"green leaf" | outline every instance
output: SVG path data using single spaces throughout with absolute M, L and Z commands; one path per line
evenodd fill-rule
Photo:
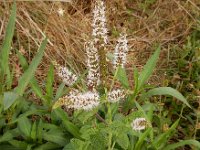
M 42 139 L 43 127 L 43 123 L 41 118 L 38 124 L 37 133 L 38 142 L 41 143 L 42 143 Z
M 23 149 L 23 150 L 27 148 L 28 144 L 25 142 L 16 140 L 13 140 L 9 141 L 10 144 L 17 148 Z
M 194 149 L 197 148 L 195 149 L 200 149 L 200 142 L 199 142 L 195 140 L 182 140 L 184 141 L 180 141 L 176 143 L 166 146 L 163 150 L 174 150 L 179 147 L 186 145 L 191 145 L 195 147 Z
M 57 117 L 61 119 L 64 125 L 64 126 L 66 129 L 68 131 L 75 137 L 79 139 L 82 139 L 80 135 L 79 129 L 72 123 L 69 121 L 67 115 L 62 109 L 58 108 L 54 110 L 57 116 Z
M 37 128 L 36 124 L 36 120 L 33 124 L 31 132 L 31 139 L 32 137 L 33 141 L 36 141 L 37 135 L 37 133 L 36 126 Z
M 19 85 L 15 88 L 16 92 L 20 95 L 23 95 L 24 92 L 31 79 L 32 79 L 37 68 L 37 67 L 41 61 L 44 53 L 43 54 L 46 45 L 47 43 L 47 38 L 45 38 L 45 39 L 42 43 L 39 49 L 37 54 L 36 55 L 33 59 L 30 65 L 23 75 L 22 76 L 19 81 Z
M 61 83 L 56 92 L 56 95 L 54 100 L 58 100 L 62 95 L 64 87 L 65 87 L 65 83 Z
M 139 139 L 136 144 L 135 149 L 138 150 L 142 149 L 142 145 L 146 139 L 146 138 L 149 134 L 151 132 L 152 128 L 148 128 L 144 133 L 140 135 Z
M 72 139 L 69 144 L 68 144 L 62 149 L 65 150 L 86 150 L 88 149 L 84 147 L 88 147 L 87 146 L 85 142 L 78 139 Z
M 16 4 L 15 1 L 12 7 L 11 15 L 9 19 L 8 24 L 6 29 L 5 38 L 2 45 L 0 56 L 1 65 L 3 73 L 3 76 L 5 72 L 6 74 L 6 70 L 9 69 L 9 55 L 11 47 L 11 44 L 14 33 L 15 26 L 16 14 Z
M 66 138 L 65 135 L 61 130 L 57 129 L 53 129 L 47 132 L 43 132 L 43 139 L 49 142 L 52 142 L 62 146 L 65 146 L 68 142 L 69 144 L 69 139 Z
M 46 92 L 48 99 L 48 104 L 51 104 L 51 101 L 53 97 L 53 88 L 54 74 L 54 69 L 53 65 L 50 65 L 50 66 L 47 77 L 46 88 Z
M 140 90 L 143 85 L 149 78 L 153 72 L 154 69 L 156 65 L 156 63 L 159 57 L 160 51 L 160 45 L 156 50 L 155 52 L 147 62 L 142 71 L 139 77 L 138 84 L 138 89 Z
M 18 121 L 18 127 L 20 131 L 25 137 L 26 138 L 32 137 L 30 136 L 31 132 L 31 123 L 27 117 L 24 117 L 22 118 Z
M 24 71 L 25 70 L 28 68 L 28 63 L 25 57 L 18 51 L 17 50 L 17 55 L 19 59 L 19 61 Z
M 158 87 L 160 88 L 155 88 L 151 90 L 148 91 L 145 95 L 145 96 L 150 97 L 156 95 L 170 95 L 178 99 L 188 106 L 188 107 L 192 108 L 191 107 L 187 101 L 181 93 L 174 89 L 170 87 Z
M 12 140 L 14 136 L 12 134 L 10 131 L 8 131 L 4 133 L 0 138 L 0 144 L 2 142 L 6 142 Z
M 161 146 L 167 142 L 168 138 L 170 138 L 173 131 L 175 131 L 176 127 L 178 126 L 179 122 L 180 119 L 178 119 L 165 133 L 161 134 L 153 141 L 153 145 L 158 149 L 161 147 L 162 148 Z
M 129 144 L 129 139 L 127 135 L 128 134 L 122 133 L 120 133 L 117 137 L 116 141 L 123 149 L 127 149 Z
M 39 86 L 36 79 L 35 78 L 34 76 L 30 81 L 31 88 L 36 95 L 44 101 L 46 101 L 44 98 L 42 91 L 42 90 Z M 17 53 L 21 66 L 22 64 L 23 70 L 27 70 L 28 66 L 28 63 L 26 59 L 21 53 L 17 51 Z M 44 105 L 44 102 L 43 103 Z
M 0 147 L 2 150 L 21 150 L 23 149 L 19 148 L 13 146 L 9 144 L 10 145 L 6 144 L 1 144 Z
M 4 95 L 3 100 L 4 110 L 7 110 L 9 107 L 10 109 L 10 107 L 18 98 L 19 97 L 16 93 L 12 92 L 5 92 Z
M 138 81 L 139 75 L 138 70 L 135 66 L 134 71 L 134 83 L 135 83 L 134 87 L 135 85 L 134 90 L 136 90 L 138 89 Z
M 129 88 L 129 84 L 128 77 L 127 77 L 125 69 L 121 67 L 118 67 L 116 77 L 121 83 L 125 88 Z
M 35 150 L 57 150 L 61 148 L 61 146 L 57 144 L 49 142 L 46 143 L 41 145 L 34 149 Z
M 22 114 L 17 118 L 8 124 L 12 124 L 20 121 L 20 119 L 24 119 L 22 118 L 27 117 L 31 115 L 40 115 L 41 117 L 42 114 L 46 114 L 46 110 L 41 109 L 43 110 L 39 109 L 35 109 L 27 111 L 26 112 Z

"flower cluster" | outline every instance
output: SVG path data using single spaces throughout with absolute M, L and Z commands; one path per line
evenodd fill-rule
M 96 49 L 92 40 L 90 43 L 89 41 L 86 45 L 87 62 L 88 72 L 87 80 L 88 80 L 87 84 L 89 88 L 90 89 L 94 89 L 98 84 L 99 86 L 100 81 L 99 64 L 99 57 L 97 47 Z
M 99 94 L 97 92 L 93 92 L 89 91 L 87 92 L 81 93 L 77 91 L 76 91 L 71 92 L 67 95 L 64 97 L 59 99 L 58 101 L 61 105 L 65 105 L 68 108 L 72 108 L 76 110 L 90 110 L 98 106 L 99 104 Z
M 109 102 L 112 103 L 113 103 L 117 102 L 125 97 L 125 91 L 124 91 L 120 89 L 115 89 L 117 90 L 114 90 L 108 93 L 108 97 L 107 97 Z
M 76 81 L 78 77 L 69 70 L 68 68 L 60 66 L 60 65 L 55 62 L 53 62 L 54 66 L 55 66 L 57 71 L 57 75 L 62 79 L 65 84 L 69 86 L 73 85 Z
M 123 69 L 125 62 L 126 64 L 126 57 L 128 50 L 128 42 L 126 38 L 126 34 L 121 34 L 118 40 L 118 42 L 115 48 L 114 57 L 114 59 L 113 64 L 115 69 L 119 66 L 121 66 Z
M 55 106 L 59 105 L 64 105 L 68 108 L 72 108 L 76 110 L 82 109 L 85 110 L 90 110 L 93 108 L 98 106 L 100 102 L 99 94 L 95 91 L 100 82 L 100 72 L 102 77 L 106 76 L 105 70 L 104 55 L 105 50 L 105 46 L 108 42 L 106 23 L 105 9 L 104 2 L 100 0 L 97 0 L 93 12 L 93 20 L 92 25 L 93 29 L 92 34 L 92 41 L 86 43 L 87 66 L 88 70 L 87 80 L 87 84 L 89 91 L 83 92 L 75 91 L 71 92 L 67 95 L 59 99 L 55 104 Z M 126 56 L 128 49 L 127 42 L 125 33 L 118 38 L 118 44 L 116 45 L 115 52 L 114 66 L 115 68 L 121 64 L 122 68 L 126 61 Z M 77 79 L 77 76 L 73 74 L 70 70 L 65 67 L 62 67 L 56 64 L 55 63 L 57 70 L 58 76 L 62 78 L 64 83 L 69 86 L 73 85 Z M 120 89 L 115 89 L 108 93 L 107 97 L 109 102 L 112 103 L 117 102 L 125 97 L 125 92 Z
M 96 4 L 93 11 L 93 19 L 92 26 L 93 28 L 92 35 L 94 38 L 94 42 L 97 43 L 100 39 L 101 41 L 101 38 L 106 45 L 108 41 L 107 32 L 108 32 L 106 26 L 106 22 L 105 9 L 104 2 L 100 0 L 97 0 Z M 103 43 L 102 45 L 104 45 Z
M 133 130 L 137 131 L 144 130 L 146 128 L 147 124 L 147 122 L 145 118 L 137 118 L 134 120 L 133 121 L 131 125 L 133 129 Z

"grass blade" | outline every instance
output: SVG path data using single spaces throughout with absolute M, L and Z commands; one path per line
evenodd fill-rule
M 19 85 L 15 88 L 15 90 L 19 95 L 23 95 L 24 92 L 31 79 L 32 79 L 37 68 L 37 67 L 41 61 L 42 58 L 44 53 L 43 54 L 46 45 L 47 43 L 47 37 L 42 43 L 37 54 L 36 55 L 33 59 L 30 65 L 23 75 L 22 76 L 19 81 Z
M 12 7 L 11 16 L 10 16 L 8 24 L 6 29 L 5 38 L 3 42 L 1 51 L 0 56 L 1 64 L 3 75 L 5 74 L 7 69 L 9 69 L 9 55 L 11 47 L 11 44 L 14 33 L 15 26 L 16 14 L 16 3 L 14 3 Z
M 157 137 L 153 142 L 153 144 L 158 150 L 164 142 L 165 144 L 166 142 L 168 139 L 169 138 L 170 138 L 173 131 L 175 131 L 175 130 L 179 123 L 179 118 L 169 129 L 168 131 L 164 133 L 159 136 L 158 135 L 158 139 Z
M 154 69 L 156 65 L 157 60 L 158 60 L 160 52 L 160 48 L 161 50 L 160 45 L 156 50 L 155 52 L 147 62 L 142 71 L 139 77 L 138 85 L 138 89 L 140 90 L 144 83 L 148 80 L 150 76 L 153 72 Z
M 34 76 L 30 81 L 30 84 L 33 91 L 36 95 L 44 101 L 46 101 L 44 98 L 42 91 L 42 90 L 39 86 L 36 79 L 35 78 Z M 21 53 L 17 51 L 17 54 L 21 65 L 24 71 L 25 70 L 28 68 L 28 63 L 26 59 Z M 44 105 L 44 102 L 43 103 Z
M 48 101 L 48 105 L 52 104 L 51 103 L 51 101 L 53 97 L 53 88 L 54 74 L 54 69 L 53 65 L 51 65 L 48 72 L 46 84 L 46 94 Z
M 149 134 L 152 129 L 151 128 L 147 129 L 142 135 L 140 135 L 138 142 L 136 144 L 135 149 L 138 150 L 142 149 L 142 147 L 141 147 L 145 140 L 145 139 Z
M 170 87 L 158 87 L 160 88 L 155 88 L 151 90 L 148 91 L 145 95 L 145 96 L 150 97 L 156 95 L 170 95 L 178 99 L 188 106 L 188 107 L 192 108 L 191 107 L 187 101 L 181 93 L 174 89 Z
M 181 141 L 177 143 L 172 144 L 165 147 L 163 150 L 173 150 L 179 147 L 186 145 L 192 145 L 196 147 L 198 149 L 200 149 L 200 142 L 199 142 L 195 140 L 185 140 Z

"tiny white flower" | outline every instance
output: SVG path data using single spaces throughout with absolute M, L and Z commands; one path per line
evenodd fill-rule
M 107 33 L 108 32 L 106 27 L 106 23 L 105 8 L 104 2 L 100 0 L 97 0 L 97 1 L 94 8 L 93 13 L 93 20 L 92 25 L 93 29 L 92 34 L 94 37 L 94 42 L 97 43 L 97 42 L 102 40 L 103 41 L 102 45 L 107 44 L 108 40 Z
M 58 62 L 53 62 L 54 67 L 55 65 L 57 75 L 61 78 L 66 85 L 70 86 L 74 84 L 78 78 L 76 75 L 71 72 L 68 68 L 60 66 L 60 65 L 56 63 Z
M 118 40 L 118 42 L 115 48 L 114 57 L 113 64 L 115 69 L 116 68 L 119 66 L 121 66 L 123 68 L 126 62 L 126 56 L 128 52 L 128 42 L 126 38 L 126 34 L 120 34 L 120 36 Z
M 124 91 L 120 89 L 115 89 L 117 90 L 114 90 L 108 93 L 108 97 L 107 97 L 109 102 L 113 103 L 117 102 L 125 97 L 125 92 Z
M 134 130 L 138 131 L 143 130 L 146 128 L 147 124 L 147 122 L 145 118 L 137 118 L 134 120 L 133 121 L 131 125 L 133 129 Z
M 82 93 L 80 92 L 73 92 L 69 93 L 69 95 L 64 96 L 66 97 L 60 98 L 63 100 L 63 104 L 68 108 L 72 108 L 76 110 L 84 110 L 88 111 L 91 110 L 99 105 L 100 101 L 99 100 L 99 94 L 97 92 L 93 92 L 89 91 L 87 92 Z
M 59 16 L 63 16 L 65 11 L 63 8 L 59 8 L 57 11 L 57 12 Z
M 97 48 L 94 47 L 94 45 L 93 40 L 92 42 L 88 42 L 86 45 L 87 62 L 88 74 L 87 78 L 88 82 L 87 83 L 88 87 L 94 89 L 98 84 L 99 86 L 100 80 L 99 63 L 99 57 Z

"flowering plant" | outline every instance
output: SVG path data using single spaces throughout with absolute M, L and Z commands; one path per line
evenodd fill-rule
M 113 78 L 111 83 L 107 80 L 109 74 L 106 62 L 106 46 L 108 42 L 104 1 L 97 0 L 93 11 L 94 15 L 92 26 L 93 28 L 91 41 L 86 43 L 86 52 L 87 58 L 86 63 L 88 68 L 86 84 L 79 84 L 84 74 L 79 77 L 66 67 L 61 66 L 53 61 L 57 74 L 63 81 L 55 91 L 53 86 L 54 78 L 54 69 L 53 65 L 50 66 L 44 86 L 41 88 L 34 76 L 34 74 L 44 54 L 45 47 L 48 41 L 46 37 L 41 44 L 36 54 L 29 66 L 27 60 L 21 53 L 17 51 L 17 56 L 24 72 L 17 84 L 13 83 L 13 67 L 10 67 L 9 56 L 12 40 L 14 34 L 16 15 L 16 3 L 14 3 L 6 31 L 5 36 L 0 53 L 0 72 L 1 78 L 0 83 L 0 130 L 1 128 L 0 145 L 0 149 L 30 149 L 39 150 L 43 149 L 84 150 L 90 150 L 97 149 L 102 150 L 106 149 L 133 150 L 148 149 L 167 150 L 186 145 L 193 145 L 200 149 L 200 143 L 195 140 L 183 140 L 173 144 L 169 144 L 170 137 L 175 136 L 175 130 L 182 116 L 182 111 L 176 121 L 167 117 L 168 111 L 163 112 L 160 103 L 151 102 L 154 100 L 158 101 L 160 99 L 150 99 L 151 96 L 158 95 L 170 95 L 181 101 L 189 107 L 190 106 L 184 97 L 177 91 L 169 87 L 163 87 L 153 88 L 145 84 L 154 70 L 160 51 L 159 45 L 155 52 L 147 62 L 140 74 L 135 67 L 134 72 L 134 86 L 131 87 L 126 74 L 126 56 L 128 52 L 128 41 L 125 33 L 121 33 L 114 51 L 113 64 Z M 41 103 L 38 104 L 30 101 L 33 97 Z M 116 80 L 120 82 L 120 86 L 115 87 Z M 59 15 L 64 15 L 62 10 Z M 35 95 L 30 97 L 30 93 Z M 13 89 L 12 85 L 15 85 Z
M 169 87 L 154 88 L 145 93 L 145 83 L 152 73 L 160 53 L 160 46 L 158 46 L 157 50 L 148 61 L 140 75 L 136 68 L 134 71 L 134 88 L 131 89 L 125 70 L 127 53 L 128 53 L 128 42 L 126 33 L 122 33 L 119 38 L 115 47 L 113 60 L 112 61 L 114 72 L 114 76 L 110 87 L 107 83 L 108 70 L 106 62 L 106 46 L 108 42 L 108 38 L 107 34 L 108 30 L 106 27 L 105 6 L 103 1 L 97 0 L 93 11 L 92 34 L 92 40 L 86 43 L 87 69 L 88 67 L 87 82 L 87 89 L 83 92 L 73 88 L 71 90 L 68 94 L 60 98 L 54 104 L 53 109 L 63 105 L 68 109 L 74 110 L 74 118 L 78 119 L 78 120 L 82 126 L 80 130 L 81 134 L 81 138 L 75 138 L 64 148 L 81 149 L 92 149 L 98 145 L 97 149 L 114 149 L 118 148 L 123 149 L 146 149 L 151 148 L 162 149 L 164 145 L 162 142 L 166 143 L 168 139 L 167 137 L 163 138 L 165 134 L 171 134 L 178 124 L 178 120 L 164 133 L 162 137 L 159 137 L 155 140 L 152 123 L 153 119 L 153 112 L 156 111 L 156 106 L 149 102 L 141 106 L 136 100 L 140 101 L 141 99 L 145 100 L 154 95 L 162 95 L 167 94 L 175 97 L 183 102 L 190 107 L 185 98 L 177 91 Z M 57 74 L 63 81 L 69 87 L 75 84 L 78 79 L 77 75 L 73 74 L 69 69 L 60 66 L 54 62 L 57 72 Z M 121 83 L 121 88 L 115 88 L 114 83 L 117 78 Z

